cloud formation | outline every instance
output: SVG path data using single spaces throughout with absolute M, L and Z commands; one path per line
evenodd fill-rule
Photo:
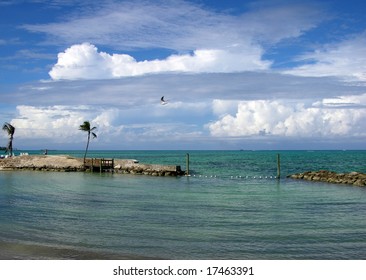
M 85 120 L 91 121 L 92 125 L 98 127 L 98 138 L 94 146 L 104 147 L 110 143 L 113 147 L 136 148 L 145 147 L 146 143 L 150 145 L 159 143 L 160 147 L 171 145 L 176 148 L 181 145 L 192 145 L 196 142 L 220 144 L 220 139 L 252 139 L 256 137 L 275 140 L 286 139 L 292 139 L 304 141 L 304 139 L 320 139 L 327 140 L 339 137 L 352 138 L 356 141 L 365 137 L 364 124 L 366 120 L 366 94 L 350 96 L 342 96 L 335 98 L 326 98 L 309 104 L 296 99 L 290 100 L 232 100 L 216 99 L 211 104 L 203 103 L 192 103 L 172 102 L 167 105 L 145 106 L 135 106 L 131 108 L 105 108 L 97 105 L 31 106 L 17 106 L 17 116 L 10 121 L 17 129 L 17 141 L 25 141 L 29 144 L 40 139 L 47 142 L 50 147 L 58 144 L 77 143 L 83 144 L 84 139 L 78 127 Z
M 345 40 L 339 43 L 326 45 L 323 47 L 312 52 L 299 56 L 298 59 L 305 64 L 295 68 L 284 72 L 290 74 L 304 76 L 322 77 L 325 76 L 336 76 L 366 81 L 366 58 L 364 54 L 366 53 L 366 32 L 363 33 L 353 37 L 355 38 Z
M 175 0 L 167 1 L 113 1 L 90 3 L 90 7 L 83 6 L 74 10 L 74 13 L 65 17 L 63 21 L 43 24 L 27 24 L 22 27 L 28 31 L 48 34 L 48 43 L 73 45 L 77 42 L 91 42 L 96 45 L 112 47 L 121 50 L 156 48 L 181 51 L 189 51 L 201 49 L 223 49 L 228 46 L 237 45 L 247 47 L 256 45 L 258 41 L 269 43 L 279 42 L 284 39 L 299 36 L 305 31 L 313 28 L 325 18 L 321 5 L 294 3 L 285 3 L 281 5 L 247 5 L 247 8 L 239 13 L 232 14 L 188 1 Z
M 268 48 L 284 40 L 301 36 L 305 32 L 314 28 L 327 18 L 321 5 L 309 3 L 261 4 L 248 4 L 236 14 L 187 1 L 173 0 L 171 1 L 142 1 L 104 2 L 96 8 L 92 2 L 89 8 L 82 5 L 63 21 L 43 24 L 26 24 L 22 26 L 27 31 L 47 34 L 47 39 L 45 43 L 65 46 L 65 51 L 59 53 L 57 63 L 49 73 L 53 80 L 68 79 L 97 79 L 114 78 L 164 72 L 190 72 L 194 73 L 211 72 L 226 72 L 269 70 L 272 61 L 262 58 Z M 130 55 L 128 51 L 142 51 L 147 49 L 164 50 L 166 54 L 165 58 L 156 59 L 153 57 L 141 60 Z M 97 48 L 107 47 L 110 52 L 98 52 Z
M 98 127 L 98 138 L 94 145 L 106 145 L 112 143 L 113 148 L 156 148 L 159 141 L 161 148 L 179 148 L 186 144 L 194 148 L 215 143 L 215 148 L 222 148 L 222 144 L 262 139 L 261 145 L 268 140 L 309 143 L 313 139 L 324 139 L 327 145 L 342 137 L 344 145 L 362 147 L 363 127 L 366 102 L 364 54 L 366 42 L 362 24 L 348 29 L 346 25 L 350 21 L 344 18 L 329 17 L 331 5 L 297 1 L 253 1 L 236 4 L 173 0 L 165 1 L 107 1 L 53 1 L 41 4 L 45 9 L 58 16 L 46 18 L 40 24 L 24 24 L 17 30 L 28 35 L 35 33 L 33 38 L 42 49 L 34 48 L 32 52 L 23 47 L 17 53 L 23 58 L 48 59 L 35 51 L 58 54 L 57 61 L 47 62 L 50 79 L 22 85 L 16 90 L 2 93 L 3 102 L 9 104 L 0 114 L 17 126 L 17 139 L 28 145 L 32 141 L 37 146 L 37 140 L 44 139 L 50 144 L 59 142 L 81 143 L 79 125 L 87 119 Z M 159 100 L 164 95 L 169 105 L 161 106 Z M 221 7 L 234 8 L 227 11 Z M 47 78 L 44 72 L 41 79 Z
M 85 134 L 79 130 L 79 126 L 86 120 L 90 121 L 92 125 L 97 127 L 96 131 L 98 138 L 93 141 L 93 147 L 97 149 L 108 149 L 112 148 L 127 149 L 141 149 L 145 148 L 166 149 L 181 147 L 184 148 L 193 144 L 200 146 L 200 143 L 195 143 L 196 140 L 200 141 L 204 136 L 201 129 L 198 125 L 171 120 L 161 121 L 166 115 L 154 116 L 155 112 L 143 117 L 143 121 L 128 115 L 136 113 L 143 115 L 146 110 L 139 111 L 138 109 L 127 111 L 116 109 L 107 109 L 96 106 L 26 106 L 22 105 L 17 107 L 17 115 L 10 121 L 16 128 L 15 144 L 19 149 L 34 148 L 49 148 L 68 147 L 74 149 L 82 149 L 86 141 Z M 207 145 L 203 145 L 202 148 L 207 147 Z M 1 140 L 4 135 L 0 135 Z
M 240 137 L 260 135 L 265 135 L 295 137 L 303 137 L 307 138 L 316 137 L 353 136 L 365 136 L 364 125 L 366 121 L 366 112 L 363 101 L 366 95 L 361 96 L 354 96 L 349 99 L 363 105 L 355 108 L 354 103 L 348 103 L 349 98 L 346 98 L 342 101 L 343 107 L 329 107 L 329 100 L 318 102 L 312 106 L 307 106 L 303 103 L 266 100 L 239 101 L 237 105 L 237 110 L 235 114 L 229 114 L 221 115 L 218 121 L 212 122 L 207 126 L 213 136 L 223 136 Z M 221 100 L 214 100 L 213 105 L 217 113 L 222 105 Z M 325 105 L 319 108 L 319 104 Z M 353 106 L 346 106 L 347 103 Z M 341 96 L 338 100 L 342 100 Z
M 240 50 L 240 53 L 236 52 L 229 52 L 225 50 L 204 49 L 194 51 L 193 54 L 177 55 L 172 55 L 163 60 L 137 61 L 131 56 L 126 54 L 108 54 L 104 52 L 99 52 L 95 46 L 89 43 L 82 43 L 84 44 L 74 45 L 58 55 L 58 61 L 53 67 L 49 74 L 53 80 L 59 80 L 66 79 L 70 80 L 83 79 L 98 79 L 117 78 L 129 76 L 136 76 L 146 74 L 166 72 L 190 72 L 194 73 L 207 72 L 232 72 L 258 70 L 268 69 L 270 62 L 261 60 L 261 50 L 250 49 L 246 51 Z
M 228 73 L 244 71 L 257 71 L 270 70 L 274 61 L 265 58 L 271 48 L 282 44 L 286 45 L 286 40 L 300 37 L 329 18 L 323 11 L 321 5 L 295 3 L 284 6 L 255 5 L 241 14 L 233 15 L 207 9 L 203 6 L 183 1 L 144 3 L 138 2 L 128 2 L 104 4 L 99 12 L 86 12 L 68 18 L 66 22 L 37 25 L 23 25 L 28 31 L 44 33 L 58 42 L 73 42 L 70 46 L 58 54 L 58 60 L 49 73 L 52 80 L 106 79 L 166 72 L 203 73 Z M 296 67 L 280 70 L 286 74 L 313 77 L 334 76 L 366 81 L 366 62 L 363 55 L 366 51 L 366 31 L 338 42 L 317 46 L 315 50 L 295 56 Z M 165 58 L 140 60 L 128 54 L 128 50 L 144 50 L 149 48 L 165 49 L 167 54 Z M 107 46 L 119 50 L 112 53 L 98 51 L 97 47 Z M 82 39 L 85 43 L 74 44 Z
M 113 126 L 113 122 L 117 117 L 119 113 L 115 110 L 82 105 L 74 106 L 60 106 L 56 105 L 52 106 L 42 107 L 19 105 L 17 108 L 17 116 L 10 122 L 17 128 L 17 137 L 25 139 L 47 139 L 54 143 L 63 142 L 72 143 L 79 142 L 81 133 L 78 129 L 80 125 L 86 120 L 90 120 L 93 126 L 98 126 L 98 133 L 109 135 L 113 135 L 121 130 L 121 126 Z

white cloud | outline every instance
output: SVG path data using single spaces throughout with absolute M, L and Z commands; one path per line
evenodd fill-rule
M 325 46 L 321 49 L 315 50 L 314 52 L 303 55 L 298 59 L 304 62 L 304 64 L 293 69 L 285 71 L 285 73 L 296 75 L 317 77 L 334 76 L 346 77 L 358 80 L 366 81 L 366 59 L 365 55 L 366 51 L 366 32 L 365 32 L 356 37 L 336 44 L 330 44 Z
M 365 104 L 358 108 L 354 106 L 338 108 L 307 107 L 304 103 L 298 103 L 281 101 L 261 100 L 255 100 L 251 101 L 239 101 L 237 107 L 237 111 L 235 115 L 228 114 L 221 116 L 219 120 L 208 124 L 207 126 L 213 136 L 226 136 L 235 137 L 244 136 L 267 135 L 298 137 L 304 137 L 308 138 L 315 137 L 354 136 L 366 135 L 364 128 L 364 124 L 366 121 L 366 113 Z M 360 96 L 354 96 L 349 100 L 364 100 L 366 95 Z M 321 103 L 327 104 L 330 100 L 325 100 Z M 346 98 L 343 103 L 347 102 Z
M 83 6 L 74 10 L 72 14 L 65 15 L 65 21 L 42 24 L 27 24 L 22 27 L 31 32 L 40 32 L 49 35 L 48 43 L 72 45 L 76 42 L 93 42 L 94 44 L 126 50 L 131 49 L 162 48 L 171 50 L 188 51 L 199 49 L 222 49 L 231 45 L 249 46 L 258 41 L 272 42 L 278 42 L 285 38 L 296 37 L 300 35 L 305 31 L 314 27 L 325 18 L 321 5 L 296 3 L 292 4 L 287 3 L 280 5 L 246 5 L 247 9 L 243 10 L 234 10 L 232 15 L 227 11 L 214 10 L 203 4 L 199 5 L 188 1 L 172 1 L 131 1 L 115 2 L 91 3 L 89 8 Z
M 76 9 L 73 14 L 66 16 L 64 21 L 44 24 L 22 25 L 27 31 L 40 32 L 49 36 L 46 44 L 64 45 L 71 46 L 58 56 L 58 62 L 49 73 L 52 79 L 99 79 L 175 71 L 184 72 L 230 72 L 260 70 L 270 69 L 271 62 L 263 58 L 266 49 L 286 39 L 299 37 L 306 31 L 315 27 L 326 18 L 320 5 L 295 3 L 278 5 L 260 5 L 248 4 L 234 13 L 212 9 L 202 4 L 176 0 L 177 1 L 140 1 L 106 2 L 96 9 L 93 4 L 91 8 Z M 164 49 L 166 53 L 175 54 L 159 60 L 155 59 L 140 61 L 125 53 L 131 50 L 143 51 L 149 49 L 160 50 Z M 98 52 L 94 46 L 116 50 L 122 50 L 120 54 Z M 75 42 L 89 42 L 94 45 L 76 45 Z
M 263 70 L 269 68 L 270 62 L 261 60 L 261 50 L 252 48 L 243 53 L 229 52 L 225 50 L 204 49 L 195 51 L 192 55 L 188 54 L 184 55 L 172 55 L 163 60 L 137 61 L 129 55 L 125 54 L 108 54 L 104 52 L 99 52 L 95 46 L 89 43 L 74 45 L 58 55 L 58 61 L 49 73 L 52 79 L 57 80 L 67 79 L 71 80 L 82 79 L 93 79 L 116 78 L 128 76 L 136 76 L 146 74 L 165 72 L 229 72 L 259 70 Z
M 321 101 L 314 102 L 313 106 L 328 107 L 352 107 L 350 108 L 357 107 L 365 107 L 366 105 L 366 94 L 361 94 L 363 95 L 357 95 L 342 96 L 331 98 L 325 98 Z
M 25 106 L 17 106 L 18 115 L 11 122 L 16 128 L 16 137 L 22 139 L 42 139 L 42 141 L 51 140 L 51 142 L 65 142 L 70 143 L 75 142 L 79 142 L 81 133 L 78 129 L 79 127 L 84 121 L 89 120 L 93 126 L 97 126 L 98 130 L 97 134 L 104 134 L 109 137 L 114 133 L 118 132 L 121 128 L 120 126 L 113 127 L 113 122 L 116 118 L 118 114 L 115 109 L 106 109 L 80 105 L 81 106 L 51 106 L 45 107 Z
M 78 149 L 84 149 L 85 135 L 77 129 L 84 120 L 88 120 L 97 128 L 98 138 L 93 141 L 92 147 L 98 149 L 145 149 L 232 148 L 240 148 L 244 142 L 253 143 L 246 147 L 277 148 L 271 144 L 265 145 L 271 141 L 283 141 L 294 143 L 292 147 L 303 148 L 315 139 L 322 138 L 325 149 L 328 143 L 340 140 L 345 148 L 363 148 L 366 98 L 366 86 L 357 84 L 345 83 L 337 79 L 300 77 L 263 72 L 247 72 L 231 74 L 221 73 L 199 74 L 158 74 L 109 80 L 75 81 L 52 81 L 25 85 L 17 91 L 3 96 L 4 103 L 14 104 L 12 111 L 1 110 L 2 119 L 10 121 L 16 126 L 15 146 L 20 149 L 26 147 L 38 148 L 67 147 Z M 166 106 L 160 105 L 160 98 L 163 94 L 169 102 Z M 0 134 L 3 143 L 6 143 L 6 134 Z
M 146 106 L 120 109 L 114 108 L 106 108 L 98 106 L 83 105 L 73 106 L 28 106 L 22 105 L 16 107 L 17 115 L 10 121 L 16 128 L 16 140 L 18 147 L 31 145 L 42 148 L 41 144 L 50 148 L 56 145 L 84 143 L 85 138 L 79 127 L 85 120 L 89 120 L 92 126 L 96 126 L 98 138 L 94 142 L 94 147 L 109 147 L 109 144 L 115 147 L 134 145 L 135 149 L 139 145 L 146 145 L 146 143 L 167 143 L 170 141 L 177 141 L 180 139 L 190 141 L 195 137 L 202 135 L 201 128 L 199 125 L 181 121 L 188 115 L 200 115 L 202 110 L 208 110 L 209 106 L 200 103 L 194 104 L 184 104 L 180 102 L 172 102 L 164 106 L 160 105 L 150 106 Z

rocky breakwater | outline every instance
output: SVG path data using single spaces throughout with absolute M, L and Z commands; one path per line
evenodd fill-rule
M 21 156 L 17 156 L 4 159 L 0 159 L 0 170 L 24 170 L 47 171 L 73 172 L 76 171 L 84 171 L 83 159 L 75 158 L 65 155 L 23 155 Z
M 159 176 L 176 176 L 185 175 L 184 171 L 182 171 L 180 166 L 172 165 L 167 165 L 147 164 L 143 164 L 139 163 L 135 160 L 129 159 L 131 160 L 120 160 L 116 159 L 115 162 L 114 171 L 115 173 L 128 174 L 144 175 Z
M 318 171 L 310 171 L 302 173 L 295 174 L 286 176 L 293 179 L 300 179 L 312 181 L 317 181 L 330 183 L 337 184 L 346 184 L 363 187 L 366 186 L 366 174 L 357 172 L 345 173 L 339 173 L 323 170 Z

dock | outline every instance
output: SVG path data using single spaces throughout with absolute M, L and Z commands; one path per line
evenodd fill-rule
M 86 159 L 84 165 L 84 166 L 86 170 L 90 170 L 90 172 L 101 172 L 99 173 L 106 172 L 113 172 L 114 170 L 114 159 L 107 159 L 101 158 L 103 159 L 94 158 L 90 158 L 92 159 Z

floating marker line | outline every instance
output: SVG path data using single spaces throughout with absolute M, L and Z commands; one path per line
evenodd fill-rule
M 191 177 L 196 178 L 207 178 L 231 179 L 238 179 L 238 180 L 242 179 L 253 180 L 253 179 L 258 180 L 264 180 L 275 179 L 279 179 L 277 176 L 273 175 L 257 175 L 253 176 L 245 175 L 236 175 L 238 176 L 230 175 L 221 175 L 223 176 L 217 175 L 213 175 L 195 174 L 191 174 Z

